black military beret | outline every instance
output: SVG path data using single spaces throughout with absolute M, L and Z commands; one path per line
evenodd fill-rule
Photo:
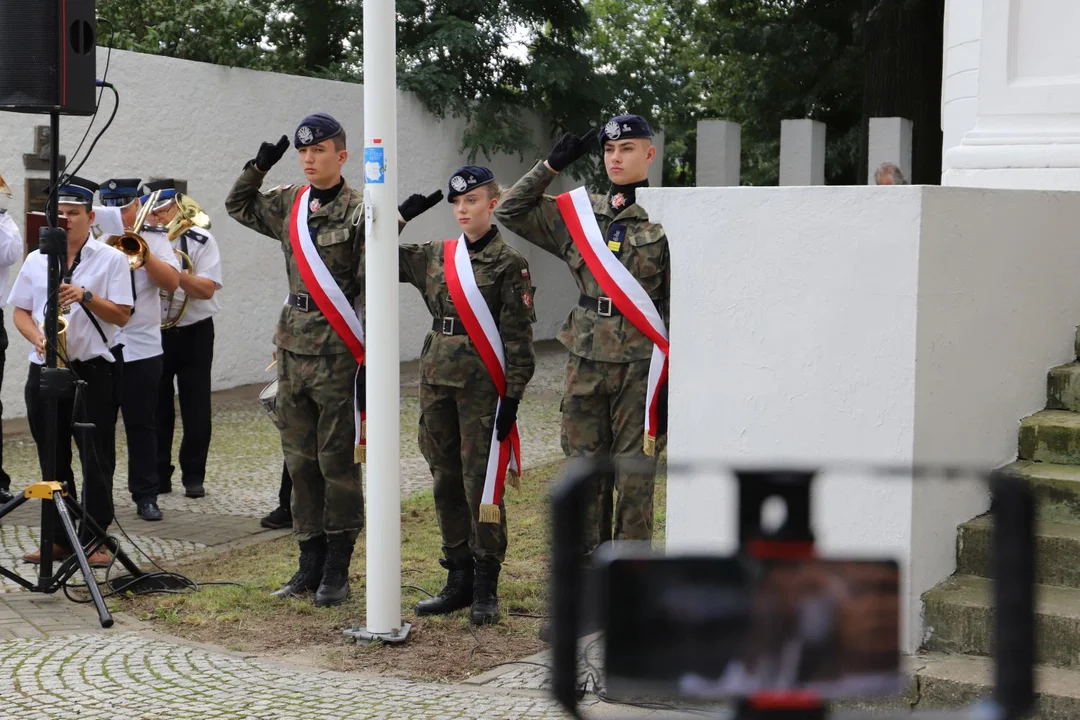
M 606 142 L 624 139 L 647 138 L 654 137 L 647 121 L 640 115 L 628 114 L 614 117 L 605 125 L 600 135 L 600 144 L 602 149 Z
M 449 180 L 449 191 L 447 195 L 448 202 L 452 202 L 455 197 L 469 192 L 479 187 L 495 182 L 495 177 L 491 170 L 485 167 L 477 166 L 463 166 L 456 171 Z
M 296 130 L 294 141 L 294 146 L 298 149 L 316 144 L 335 137 L 341 133 L 343 129 L 339 122 L 327 113 L 316 113 L 305 118 Z

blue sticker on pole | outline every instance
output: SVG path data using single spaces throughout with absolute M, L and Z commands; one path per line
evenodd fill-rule
M 384 148 L 381 146 L 366 146 L 364 153 L 364 163 L 365 181 L 369 184 L 385 184 L 385 159 Z

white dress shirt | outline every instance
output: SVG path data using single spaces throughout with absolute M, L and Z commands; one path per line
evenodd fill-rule
M 196 277 L 211 279 L 215 284 L 216 291 L 222 290 L 221 258 L 216 239 L 208 231 L 200 228 L 191 228 L 179 237 L 172 241 L 172 248 L 182 250 L 186 244 L 186 252 L 194 265 Z M 220 303 L 216 292 L 214 296 L 207 300 L 192 298 L 189 302 L 183 318 L 178 324 L 178 328 L 188 326 L 211 317 L 221 310 Z M 185 291 L 178 288 L 173 299 L 173 306 L 178 309 L 185 296 Z M 162 300 L 161 306 L 162 318 L 166 316 L 169 309 L 166 301 Z
M 6 297 L 10 289 L 10 267 L 21 259 L 24 248 L 22 236 L 14 219 L 6 211 L 0 211 L 0 297 Z
M 104 298 L 119 305 L 132 305 L 130 267 L 124 254 L 90 237 L 81 250 L 80 261 L 73 273 L 71 283 L 90 291 L 95 297 Z M 89 311 L 77 302 L 67 315 L 66 348 L 68 361 L 85 361 L 100 357 L 110 362 L 114 360 L 110 349 L 114 344 L 119 327 L 96 317 L 97 322 L 104 334 L 104 339 L 87 316 Z M 8 302 L 15 307 L 29 311 L 39 327 L 43 324 L 47 295 L 48 258 L 36 250 L 28 255 L 15 281 Z M 38 356 L 35 348 L 29 354 L 30 363 L 43 364 L 45 359 Z
M 147 270 L 144 267 L 134 271 L 135 299 L 134 312 L 127 325 L 119 330 L 115 342 L 124 344 L 123 354 L 125 361 L 136 361 L 154 357 L 162 353 L 161 334 L 160 298 L 159 289 L 153 282 Z M 147 242 L 151 254 L 179 271 L 180 263 L 165 234 L 157 231 L 144 230 L 140 236 Z
M 93 238 L 105 242 L 110 235 L 123 235 L 126 230 L 122 216 L 121 207 L 95 206 L 92 209 L 95 215 L 94 222 L 91 228 Z

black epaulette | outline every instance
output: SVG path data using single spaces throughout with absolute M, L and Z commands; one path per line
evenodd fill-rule
M 208 236 L 204 234 L 196 228 L 191 228 L 184 233 L 184 237 L 204 245 L 208 240 Z

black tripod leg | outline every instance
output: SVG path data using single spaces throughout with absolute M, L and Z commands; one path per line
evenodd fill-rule
M 84 528 L 92 532 L 95 539 L 92 548 L 97 545 L 96 539 L 101 539 L 101 544 L 109 550 L 116 559 L 129 573 L 133 578 L 144 574 L 143 570 L 137 565 L 131 559 L 121 548 L 118 540 L 111 536 L 90 516 L 84 512 L 77 502 L 68 497 L 69 509 L 70 513 L 83 523 Z
M 54 501 L 66 535 L 76 556 L 85 581 L 99 615 L 100 624 L 104 629 L 113 626 L 114 621 L 103 600 L 94 575 L 78 537 L 74 524 L 65 502 L 66 498 L 59 492 L 55 492 Z

